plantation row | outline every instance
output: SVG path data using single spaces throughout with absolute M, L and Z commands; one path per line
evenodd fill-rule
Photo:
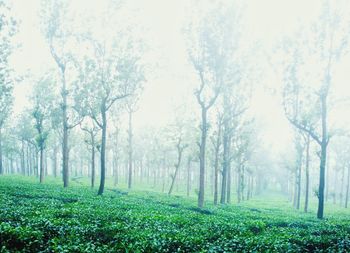
M 95 192 L 88 187 L 76 185 L 70 188 L 64 189 L 55 184 L 38 185 L 30 178 L 5 176 L 0 178 L 0 252 L 196 252 L 346 252 L 350 250 L 350 226 L 349 213 L 343 210 L 333 210 L 329 217 L 321 221 L 316 219 L 314 213 L 304 214 L 291 210 L 288 203 L 282 197 L 257 198 L 240 205 L 229 205 L 215 206 L 208 203 L 207 209 L 198 209 L 194 199 L 185 198 L 149 192 L 126 192 L 122 190 L 108 189 L 103 196 L 96 196 Z

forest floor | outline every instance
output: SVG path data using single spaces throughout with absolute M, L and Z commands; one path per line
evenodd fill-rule
M 214 206 L 208 202 L 206 209 L 197 209 L 194 199 L 149 192 L 133 191 L 128 193 L 124 190 L 107 189 L 102 197 L 89 187 L 74 185 L 65 190 L 57 183 L 48 182 L 41 185 L 33 179 L 16 176 L 0 176 L 0 252 L 350 252 L 350 211 L 342 208 L 328 208 L 325 220 L 316 220 L 314 212 L 309 213 L 293 210 L 288 202 L 280 196 L 268 196 L 256 198 L 241 204 Z

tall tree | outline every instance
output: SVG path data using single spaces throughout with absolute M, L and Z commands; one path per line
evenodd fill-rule
M 42 8 L 42 21 L 44 34 L 50 49 L 50 53 L 58 69 L 61 83 L 61 95 L 62 101 L 61 105 L 62 119 L 61 117 L 62 125 L 62 174 L 64 187 L 68 187 L 69 183 L 69 131 L 80 124 L 82 117 L 72 109 L 70 91 L 67 81 L 67 72 L 70 64 L 74 67 L 74 61 L 68 45 L 76 42 L 75 38 L 70 30 L 71 27 L 69 15 L 69 1 L 62 1 L 44 0 Z
M 133 113 L 137 112 L 137 107 L 138 97 L 136 94 L 134 96 L 130 96 L 126 104 L 126 109 L 128 116 L 128 174 L 128 189 L 131 189 L 132 185 L 133 173 L 133 157 L 134 153 L 133 146 L 133 130 L 132 121 Z
M 106 167 L 106 152 L 108 113 L 111 108 L 116 102 L 134 94 L 139 85 L 144 80 L 143 69 L 140 60 L 140 56 L 136 54 L 132 45 L 132 41 L 128 41 L 126 48 L 121 45 L 109 44 L 89 38 L 88 43 L 90 46 L 91 54 L 86 55 L 80 64 L 80 71 L 79 88 L 82 95 L 80 104 L 89 110 L 89 116 L 94 120 L 96 124 L 101 130 L 101 143 L 100 154 L 101 164 L 100 183 L 98 195 L 102 195 L 104 190 Z
M 11 55 L 13 47 L 13 43 L 11 39 L 16 32 L 16 22 L 10 14 L 10 8 L 6 2 L 2 0 L 0 0 L 0 49 L 1 47 L 0 54 L 0 175 L 3 174 L 3 154 L 2 149 L 3 131 L 4 125 L 9 116 L 12 109 L 13 101 L 12 93 L 13 89 L 13 79 L 11 76 L 11 69 L 9 65 L 9 59 Z
M 220 154 L 222 143 L 222 113 L 218 112 L 216 118 L 216 122 L 217 128 L 213 134 L 211 138 L 214 154 L 214 205 L 218 205 L 218 201 L 219 173 L 220 169 L 219 168 L 219 164 L 221 160 L 220 158 Z
M 339 15 L 339 9 L 333 8 L 330 1 L 324 1 L 321 15 L 318 21 L 314 26 L 312 31 L 315 38 L 309 41 L 305 40 L 296 45 L 287 41 L 285 48 L 292 57 L 285 71 L 284 105 L 286 117 L 292 125 L 302 131 L 310 135 L 313 140 L 320 146 L 320 170 L 319 183 L 317 195 L 318 197 L 318 206 L 317 217 L 321 220 L 324 216 L 324 205 L 325 175 L 327 156 L 327 150 L 331 135 L 328 126 L 328 117 L 329 101 L 332 79 L 332 68 L 335 62 L 339 59 L 348 38 L 348 33 L 341 37 L 336 36 L 336 32 L 343 28 L 340 24 Z M 305 85 L 305 79 L 300 78 L 300 68 L 304 69 L 307 64 L 314 64 L 311 59 L 321 62 L 321 67 L 317 74 L 314 80 L 306 80 L 309 82 L 315 82 L 320 83 L 316 89 L 311 89 Z M 308 51 L 312 54 L 303 57 Z
M 81 130 L 82 130 L 86 133 L 85 142 L 87 144 L 91 151 L 91 188 L 94 188 L 95 184 L 95 164 L 96 164 L 95 160 L 97 146 L 99 145 L 99 141 L 97 139 L 98 130 L 99 130 L 95 123 L 92 119 L 86 118 L 80 125 Z

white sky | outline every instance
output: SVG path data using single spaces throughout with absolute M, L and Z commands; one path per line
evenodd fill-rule
M 181 32 L 188 11 L 188 0 L 128 0 L 125 7 L 132 19 L 140 22 L 148 30 L 144 35 L 149 44 L 153 46 L 147 56 L 147 60 L 151 66 L 160 65 L 152 70 L 152 74 L 148 73 L 140 103 L 139 110 L 135 115 L 135 126 L 140 127 L 151 125 L 162 126 L 170 120 L 174 107 L 181 103 L 185 103 L 194 108 L 198 107 L 194 99 L 193 90 L 197 84 L 193 75 L 193 71 L 187 60 L 185 48 L 185 42 Z M 256 81 L 250 112 L 262 126 L 262 134 L 264 142 L 276 151 L 288 146 L 291 140 L 291 128 L 285 118 L 283 112 L 279 93 L 272 95 L 271 89 L 278 90 L 282 84 L 282 79 L 275 71 L 268 58 L 268 54 L 278 45 L 278 41 L 285 35 L 293 34 L 302 25 L 308 24 L 309 21 L 319 15 L 321 1 L 317 0 L 247 0 L 243 16 L 244 32 L 242 36 L 243 44 L 248 48 L 259 43 L 260 47 L 254 58 L 255 64 L 262 73 Z M 47 46 L 40 31 L 39 19 L 40 1 L 36 0 L 18 0 L 13 2 L 13 10 L 15 15 L 21 22 L 20 30 L 16 39 L 21 45 L 13 57 L 13 65 L 16 71 L 21 74 L 28 73 L 40 74 L 49 66 L 55 67 L 52 60 Z M 348 86 L 344 80 L 350 80 L 348 68 L 350 64 L 349 56 L 346 56 L 342 63 L 337 68 L 337 75 L 334 80 L 339 94 L 347 94 L 349 90 Z M 20 112 L 27 104 L 26 97 L 30 92 L 31 83 L 25 80 L 15 88 L 15 113 Z M 73 5 L 79 7 L 85 7 L 84 11 L 98 10 L 103 1 L 81 0 L 73 0 Z M 349 113 L 348 106 L 343 106 L 341 110 L 337 110 L 337 117 L 344 119 Z M 345 120 L 341 122 L 345 125 L 350 122 Z M 204 4 L 206 1 L 198 1 Z

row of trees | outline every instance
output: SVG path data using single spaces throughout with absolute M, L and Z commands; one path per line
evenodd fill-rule
M 30 104 L 18 118 L 16 127 L 8 120 L 4 138 L 5 121 L 10 118 L 13 98 L 12 91 L 14 82 L 8 60 L 13 47 L 11 40 L 17 26 L 9 14 L 1 15 L 1 49 L 1 54 L 0 127 L 0 173 L 21 173 L 27 175 L 37 175 L 41 184 L 47 175 L 62 176 L 64 187 L 68 187 L 72 172 L 75 177 L 88 175 L 91 179 L 91 186 L 95 187 L 97 175 L 100 180 L 98 194 L 103 195 L 106 179 L 111 177 L 114 185 L 126 182 L 129 189 L 138 184 L 152 185 L 171 195 L 174 191 L 198 194 L 198 207 L 203 208 L 205 204 L 205 192 L 209 190 L 215 204 L 231 203 L 234 190 L 237 203 L 250 198 L 255 193 L 259 193 L 270 184 L 281 183 L 281 188 L 293 193 L 293 204 L 298 210 L 301 206 L 301 197 L 303 187 L 305 191 L 304 212 L 308 211 L 313 163 L 314 157 L 319 157 L 318 210 L 317 218 L 323 218 L 325 193 L 327 152 L 332 134 L 328 126 L 328 114 L 332 83 L 331 74 L 334 64 L 342 55 L 348 36 L 334 36 L 340 26 L 339 15 L 328 5 L 323 6 L 324 12 L 311 30 L 300 35 L 300 42 L 286 39 L 282 44 L 283 58 L 283 104 L 286 117 L 294 128 L 295 136 L 295 158 L 286 165 L 287 180 L 281 179 L 279 170 L 274 167 L 268 157 L 269 152 L 259 145 L 259 130 L 255 121 L 248 113 L 253 91 L 257 82 L 240 40 L 242 31 L 242 7 L 236 3 L 212 2 L 205 11 L 198 5 L 195 9 L 199 11 L 184 29 L 188 57 L 197 86 L 193 96 L 198 106 L 198 117 L 188 116 L 188 109 L 180 108 L 175 111 L 169 124 L 162 130 L 153 128 L 135 131 L 133 127 L 133 117 L 138 108 L 147 74 L 144 58 L 146 44 L 132 32 L 134 28 L 125 26 L 115 27 L 119 22 L 114 14 L 123 7 L 119 2 L 111 1 L 97 21 L 92 24 L 90 17 L 79 17 L 79 22 L 85 25 L 75 25 L 68 1 L 53 1 L 45 0 L 42 7 L 42 30 L 54 66 L 38 77 L 25 78 L 33 83 Z M 349 169 L 346 188 L 344 179 L 341 192 L 346 207 L 349 196 Z M 346 158 L 345 154 L 336 162 L 345 161 L 340 166 L 345 179 Z M 316 61 L 320 71 L 311 70 L 312 76 L 305 70 Z M 10 10 L 1 0 L 0 7 L 3 13 Z

